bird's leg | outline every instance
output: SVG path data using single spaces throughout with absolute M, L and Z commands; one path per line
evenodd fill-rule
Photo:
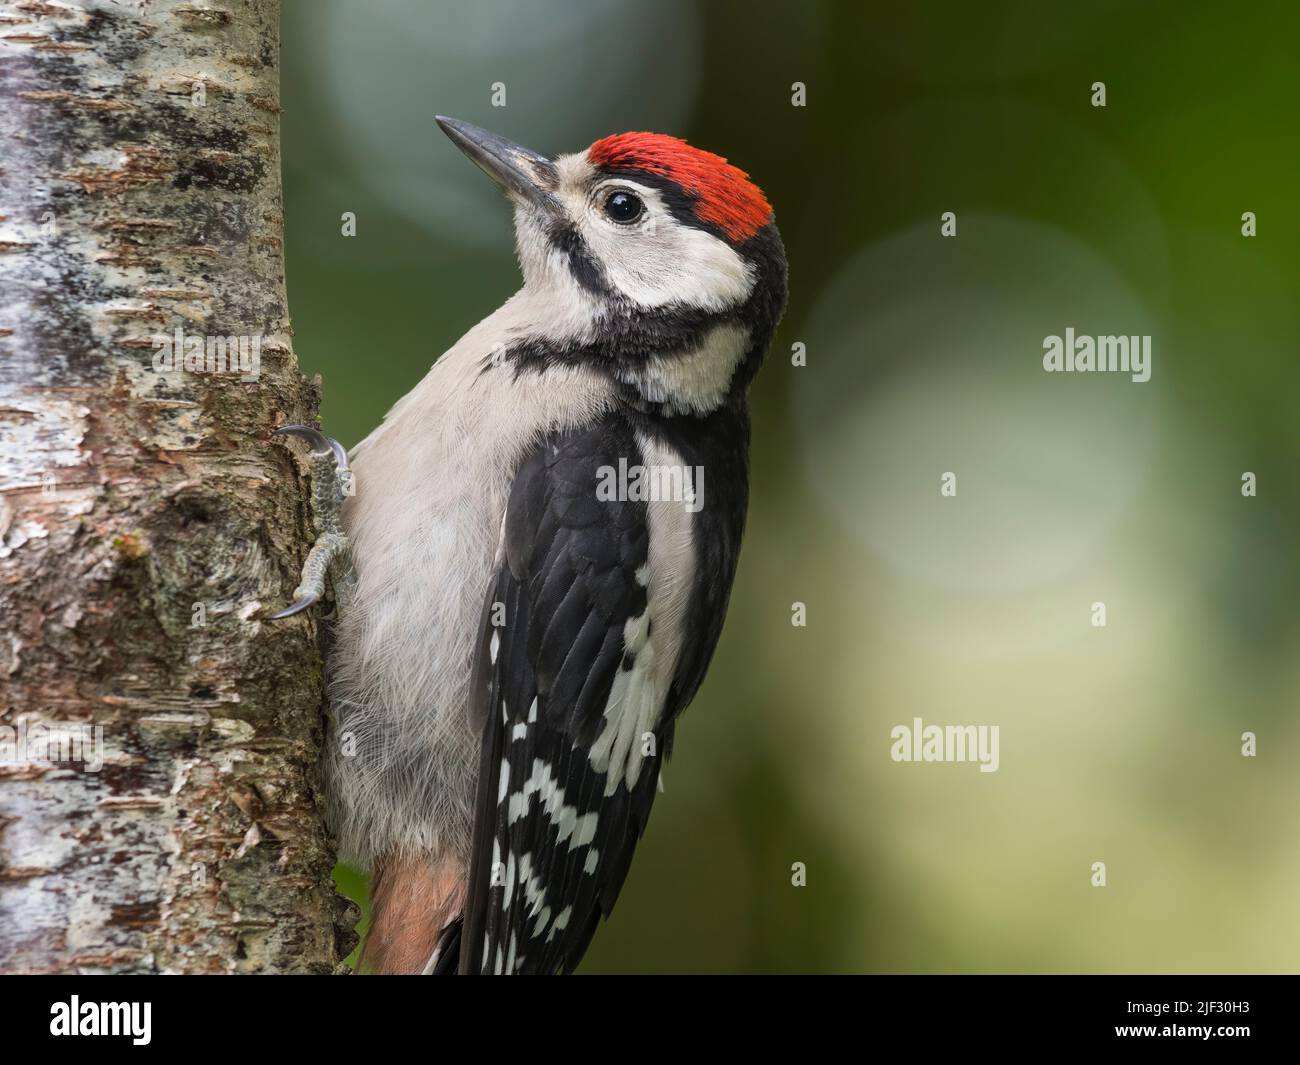
M 349 606 L 355 582 L 351 559 L 351 546 L 341 524 L 341 511 L 344 500 L 353 493 L 353 476 L 348 464 L 346 451 L 340 443 L 305 425 L 283 425 L 275 431 L 276 435 L 298 436 L 312 447 L 311 464 L 312 506 L 317 532 L 317 537 L 303 566 L 300 583 L 294 592 L 294 602 L 288 607 L 270 616 L 268 620 L 287 618 L 314 605 L 324 596 L 327 578 L 332 588 L 337 612 L 344 613 Z

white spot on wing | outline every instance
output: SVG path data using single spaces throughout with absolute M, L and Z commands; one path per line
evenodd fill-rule
M 505 799 L 509 787 L 510 766 L 508 760 L 503 758 L 501 766 L 498 794 L 498 805 Z
M 507 824 L 511 824 L 527 815 L 536 796 L 549 820 L 557 829 L 557 844 L 567 842 L 569 849 L 585 846 L 595 839 L 599 814 L 595 811 L 579 816 L 577 807 L 566 803 L 566 795 L 549 766 L 540 759 L 534 759 L 530 775 L 510 797 L 507 812 Z
M 557 916 L 546 938 L 548 943 L 552 939 L 557 932 L 562 931 L 567 928 L 572 915 L 572 905 L 565 907 Z
M 513 894 L 516 876 L 516 859 L 512 850 L 507 856 L 504 889 L 502 899 L 502 910 L 507 912 Z
M 642 568 L 648 579 L 646 611 L 638 618 L 627 620 L 624 630 L 624 650 L 635 654 L 632 670 L 617 672 L 604 712 L 603 729 L 587 755 L 594 769 L 607 775 L 605 795 L 612 795 L 620 783 L 631 789 L 636 784 L 644 758 L 639 737 L 646 732 L 653 732 L 662 714 L 664 697 L 674 678 L 685 632 L 685 617 L 696 575 L 696 554 L 693 515 L 674 501 L 653 501 L 647 504 L 649 543 L 647 563 Z M 677 452 L 640 433 L 637 438 L 646 464 L 667 468 L 685 465 Z

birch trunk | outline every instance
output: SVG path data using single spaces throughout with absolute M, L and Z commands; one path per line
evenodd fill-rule
M 306 496 L 293 455 L 268 435 L 278 423 L 313 419 L 316 391 L 299 373 L 284 298 L 280 172 L 278 0 L 223 0 L 213 3 L 16 0 L 0 8 L 0 523 L 0 972 L 329 972 L 351 945 L 352 907 L 335 894 L 330 876 L 333 854 L 315 805 L 322 674 L 313 620 L 259 623 L 258 612 L 287 603 L 308 536 Z M 188 370 L 170 371 L 161 338 L 179 330 L 204 352 Z M 243 337 L 243 366 L 220 368 L 218 338 Z

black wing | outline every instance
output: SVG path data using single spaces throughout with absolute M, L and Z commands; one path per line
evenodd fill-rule
M 647 606 L 648 527 L 646 503 L 596 498 L 599 468 L 638 462 L 635 438 L 627 424 L 616 419 L 595 428 L 548 438 L 519 471 L 508 501 L 497 573 L 486 609 L 473 689 L 483 732 L 475 842 L 460 959 L 460 972 L 569 973 L 582 957 L 600 917 L 610 913 L 649 817 L 669 725 L 662 711 L 665 693 L 647 689 L 647 671 L 636 669 Z

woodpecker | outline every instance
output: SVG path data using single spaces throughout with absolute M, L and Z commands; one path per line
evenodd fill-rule
M 770 204 L 745 171 L 674 136 L 638 132 L 605 137 L 579 153 L 548 158 L 465 122 L 439 116 L 437 123 L 456 146 L 502 187 L 512 204 L 522 288 L 451 347 L 349 457 L 337 443 L 302 425 L 281 428 L 312 443 L 315 509 L 320 529 L 288 616 L 317 602 L 331 582 L 337 607 L 328 662 L 329 728 L 323 767 L 327 814 L 344 859 L 371 871 L 372 911 L 364 963 L 377 973 L 569 973 L 619 894 L 649 815 L 678 717 L 696 694 L 718 641 L 737 564 L 747 506 L 749 416 L 746 395 L 786 304 L 787 262 Z

